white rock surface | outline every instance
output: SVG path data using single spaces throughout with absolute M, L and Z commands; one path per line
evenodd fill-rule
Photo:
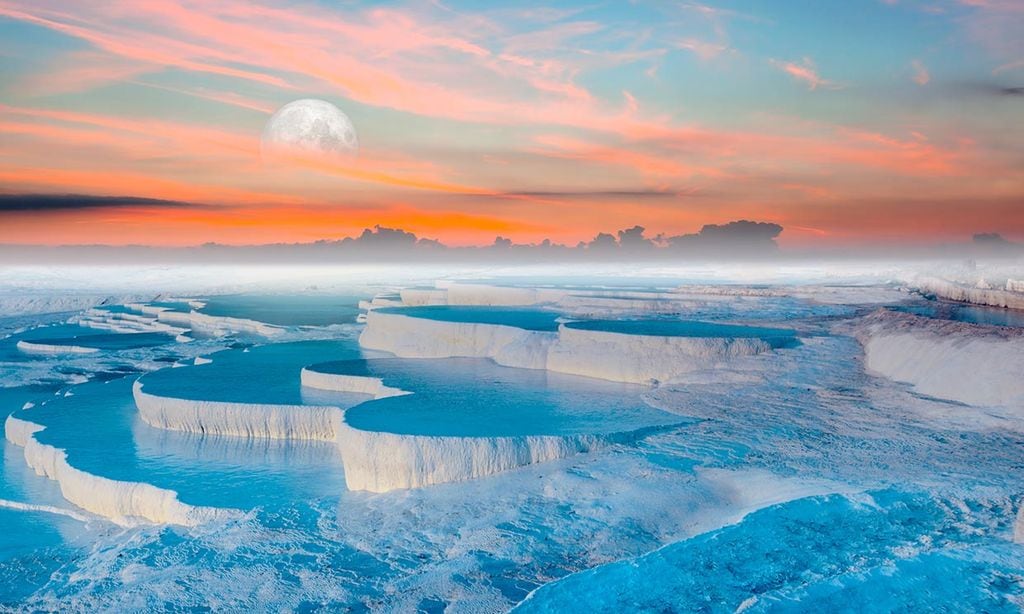
M 161 524 L 192 526 L 218 519 L 234 517 L 239 513 L 234 510 L 188 505 L 178 500 L 176 492 L 144 483 L 113 480 L 88 473 L 69 465 L 66 451 L 40 442 L 34 436 L 46 427 L 10 416 L 5 421 L 5 435 L 9 442 L 24 448 L 25 461 L 36 473 L 57 482 L 65 499 L 83 509 L 126 526 L 136 524 L 141 520 Z
M 920 277 L 914 285 L 922 292 L 950 300 L 974 304 L 1017 309 L 1024 309 L 1024 294 L 1001 289 L 991 289 L 967 286 L 943 279 L 932 277 Z
M 366 431 L 349 426 L 343 416 L 337 424 L 337 442 L 343 461 L 348 489 L 379 492 L 473 479 L 531 464 L 554 460 L 597 449 L 615 443 L 634 441 L 649 430 L 597 435 L 490 437 L 427 436 Z M 321 373 L 304 368 L 302 385 L 340 392 L 351 392 L 373 395 L 377 399 L 413 393 L 384 385 L 380 378 Z
M 301 386 L 322 390 L 369 395 L 377 399 L 403 395 L 412 393 L 397 388 L 386 386 L 381 378 L 319 372 L 305 367 L 300 373 Z
M 598 435 L 498 437 L 454 437 L 409 435 L 366 431 L 352 427 L 344 421 L 344 410 L 334 407 L 271 405 L 184 400 L 157 396 L 145 392 L 143 383 L 137 381 L 133 392 L 142 420 L 154 427 L 181 431 L 260 438 L 334 440 L 340 448 L 348 489 L 378 492 L 472 479 L 530 464 L 562 458 L 617 443 L 635 441 L 648 430 Z M 324 373 L 303 369 L 302 386 L 338 392 L 366 394 L 378 399 L 411 393 L 384 384 L 380 378 Z
M 404 305 L 413 306 L 438 305 L 443 305 L 447 304 L 447 292 L 442 289 L 432 289 L 411 288 L 400 290 L 401 301 Z
M 15 345 L 19 351 L 29 354 L 44 354 L 48 355 L 59 354 L 90 354 L 99 352 L 99 349 L 73 345 L 48 344 L 39 342 L 31 342 L 22 340 Z
M 597 449 L 619 441 L 633 440 L 637 436 L 629 434 L 601 435 L 497 437 L 447 437 L 408 435 L 364 431 L 352 428 L 343 422 L 338 434 L 338 443 L 344 463 L 346 480 L 349 489 L 379 492 L 473 479 L 531 464 L 554 460 Z
M 336 424 L 341 417 L 338 408 L 316 406 L 263 404 L 188 400 L 154 395 L 146 393 L 142 382 L 136 382 L 133 389 L 135 402 L 143 421 L 156 428 L 194 433 L 238 436 L 256 438 L 320 440 L 331 441 L 335 440 Z
M 633 335 L 572 329 L 562 325 L 558 332 L 532 331 L 501 325 L 438 321 L 395 313 L 370 312 L 359 343 L 366 348 L 390 352 L 400 357 L 415 358 L 476 357 L 490 358 L 504 366 L 539 369 L 622 382 L 647 384 L 653 381 L 662 381 L 697 368 L 705 368 L 732 357 L 755 354 L 771 350 L 770 344 L 759 339 L 703 338 Z
M 158 312 L 156 316 L 159 321 L 170 325 L 189 329 L 203 335 L 212 336 L 220 336 L 232 333 L 248 333 L 268 337 L 274 337 L 285 332 L 284 328 L 249 319 L 206 315 L 193 310 L 187 313 L 164 310 Z
M 558 341 L 551 345 L 547 358 L 546 368 L 552 371 L 622 382 L 646 384 L 664 381 L 690 371 L 707 368 L 733 357 L 751 355 L 769 351 L 772 346 L 763 340 L 752 338 L 705 338 L 633 335 L 609 332 L 575 329 L 562 325 L 559 331 Z
M 505 366 L 540 369 L 545 368 L 548 347 L 558 337 L 554 332 L 533 331 L 507 326 L 457 322 L 449 322 L 410 317 L 402 314 L 371 311 L 367 316 L 367 325 L 360 337 L 361 347 L 390 352 L 402 358 L 488 357 Z
M 865 366 L 871 372 L 897 381 L 911 384 L 917 392 L 930 396 L 980 406 L 994 406 L 1020 409 L 1024 414 L 1024 333 L 1017 330 L 933 319 L 881 310 L 865 318 L 857 333 L 865 352 Z

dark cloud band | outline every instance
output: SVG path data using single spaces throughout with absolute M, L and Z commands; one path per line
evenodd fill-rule
M 206 205 L 178 201 L 128 196 L 104 196 L 69 194 L 0 194 L 0 213 L 11 212 L 32 212 L 65 211 L 137 207 L 180 208 L 200 208 Z

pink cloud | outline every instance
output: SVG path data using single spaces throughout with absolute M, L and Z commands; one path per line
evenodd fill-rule
M 813 62 L 810 58 L 804 58 L 800 63 L 795 62 L 783 61 L 773 59 L 769 61 L 772 65 L 788 74 L 795 79 L 806 83 L 809 90 L 815 90 L 819 88 L 830 89 L 842 89 L 841 85 L 835 82 L 825 79 L 818 74 Z
M 922 86 L 927 85 L 931 79 L 930 74 L 926 66 L 919 60 L 916 59 L 911 62 L 911 66 L 914 72 L 912 79 L 915 83 Z

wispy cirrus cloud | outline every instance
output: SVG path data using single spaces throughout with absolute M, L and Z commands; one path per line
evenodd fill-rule
M 770 64 L 780 70 L 786 73 L 796 80 L 805 83 L 809 90 L 826 89 L 834 90 L 844 88 L 842 84 L 826 79 L 819 74 L 813 62 L 810 58 L 806 57 L 797 62 L 772 59 L 768 60 Z
M 832 64 L 819 70 L 814 61 L 770 58 L 827 57 L 816 39 L 787 38 L 784 45 L 763 45 L 773 31 L 805 16 L 776 21 L 771 7 L 746 16 L 708 3 L 638 3 L 625 15 L 602 3 L 538 10 L 509 6 L 474 10 L 430 2 L 380 5 L 184 0 L 116 0 L 93 4 L 43 0 L 0 0 L 0 17 L 15 30 L 45 28 L 69 41 L 16 80 L 0 85 L 0 177 L 6 190 L 132 194 L 137 197 L 228 204 L 248 227 L 270 234 L 258 219 L 274 203 L 279 217 L 308 215 L 286 225 L 316 233 L 315 204 L 334 202 L 368 220 L 385 209 L 423 225 L 433 224 L 430 212 L 444 211 L 467 232 L 508 225 L 530 233 L 529 219 L 549 219 L 586 234 L 597 221 L 667 225 L 708 221 L 708 211 L 753 216 L 772 199 L 840 204 L 902 193 L 1005 195 L 1021 180 L 1011 125 L 992 135 L 998 116 L 982 122 L 944 110 L 926 116 L 902 107 L 898 96 L 866 101 L 832 78 Z M 263 168 L 258 155 L 262 117 L 288 100 L 310 95 L 335 101 L 356 119 L 363 148 L 357 161 L 296 160 L 289 170 Z M 880 79 L 896 90 L 930 82 L 929 68 L 900 57 Z M 179 228 L 231 224 L 230 216 L 183 210 Z M 946 12 L 973 23 L 1009 4 L 993 0 Z M 993 56 L 1013 74 L 1013 41 Z M 685 212 L 671 203 L 679 195 L 700 195 Z M 1017 96 L 1015 84 L 1004 77 L 1000 96 Z M 827 108 L 802 89 L 830 93 Z M 931 66 L 938 72 L 940 54 L 924 44 Z M 845 74 L 870 74 L 844 63 Z M 794 51 L 792 42 L 802 40 L 807 51 Z
M 927 85 L 931 80 L 930 72 L 929 71 L 922 61 L 916 59 L 911 61 L 911 67 L 913 71 L 912 80 L 917 84 L 921 86 Z

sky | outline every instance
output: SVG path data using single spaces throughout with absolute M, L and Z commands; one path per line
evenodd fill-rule
M 915 245 L 962 241 L 981 231 L 1024 238 L 1024 0 L 808 0 L 573 2 L 530 5 L 523 3 L 186 0 L 0 1 L 0 197 L 0 243 L 185 245 L 303 242 L 352 236 L 377 223 L 456 245 L 488 244 L 499 234 L 522 244 L 547 239 L 570 244 L 637 224 L 666 235 L 694 232 L 705 224 L 747 219 L 781 224 L 783 246 Z M 361 150 L 356 158 L 309 158 L 271 166 L 260 158 L 260 135 L 274 110 L 301 97 L 327 100 L 346 112 L 357 130 Z

